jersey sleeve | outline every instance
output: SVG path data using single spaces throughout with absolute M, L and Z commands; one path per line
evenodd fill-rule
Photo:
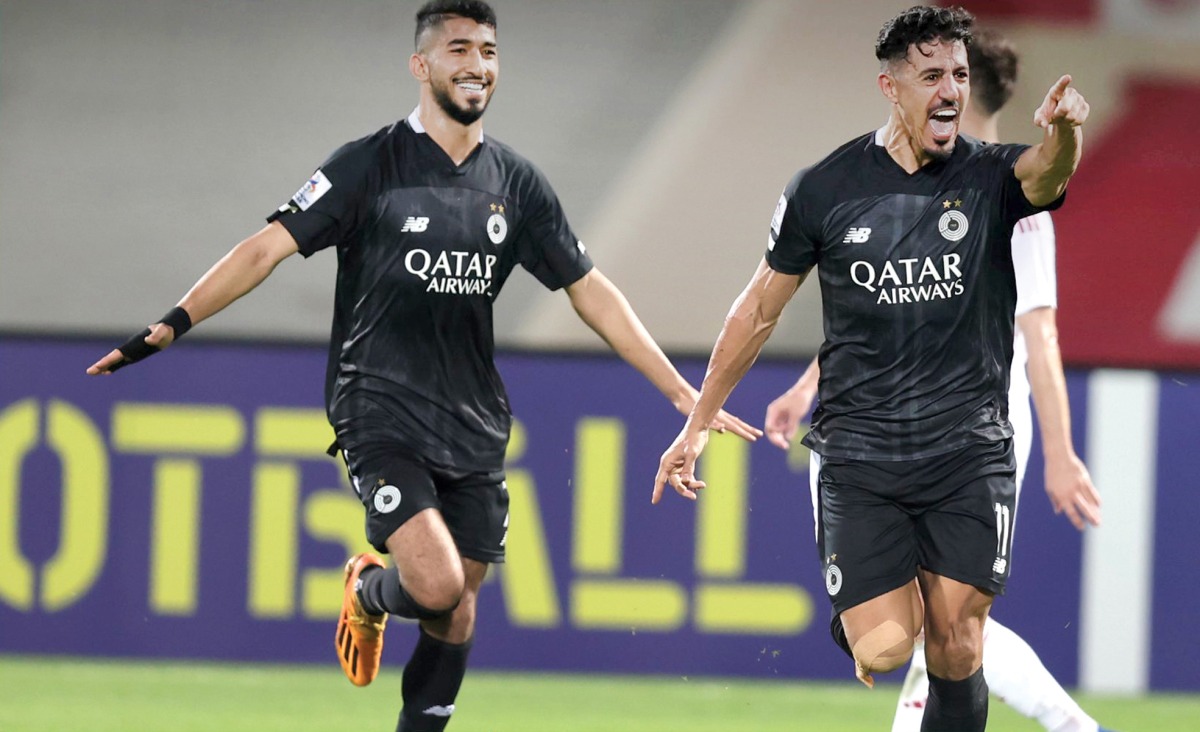
M 806 275 L 818 262 L 820 253 L 820 243 L 819 227 L 812 222 L 809 213 L 813 207 L 803 194 L 806 171 L 801 171 L 790 181 L 780 198 L 772 218 L 765 258 L 770 268 L 783 274 Z
M 325 248 L 338 245 L 351 239 L 363 217 L 362 211 L 366 198 L 365 194 L 366 182 L 374 156 L 374 146 L 365 139 L 345 145 L 326 160 L 288 201 L 266 219 L 270 222 L 279 221 L 294 238 L 302 255 L 308 257 Z
M 530 174 L 523 191 L 521 204 L 523 219 L 516 243 L 517 256 L 522 266 L 533 275 L 548 289 L 555 290 L 571 285 L 591 271 L 593 264 L 584 247 L 571 229 L 561 205 L 549 182 L 540 171 L 529 165 Z
M 1012 256 L 1017 285 L 1017 301 L 1015 315 L 1019 316 L 1042 307 L 1057 308 L 1057 296 L 1055 253 L 1055 237 L 1052 219 L 1047 212 L 1020 220 L 1014 229 L 1012 241 Z
M 1022 186 L 1015 173 L 1015 166 L 1018 159 L 1031 146 L 1018 144 L 995 144 L 985 146 L 984 154 L 993 160 L 995 174 L 999 179 L 1002 212 L 1007 222 L 1011 223 L 1043 211 L 1051 211 L 1059 209 L 1066 198 L 1066 193 L 1046 206 L 1035 206 L 1026 198 Z

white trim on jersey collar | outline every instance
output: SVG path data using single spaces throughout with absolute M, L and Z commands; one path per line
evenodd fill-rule
M 412 130 L 419 134 L 427 134 L 425 129 L 419 119 L 418 113 L 420 108 L 419 104 L 408 117 L 407 121 Z M 480 144 L 484 142 L 484 135 L 481 129 L 479 140 Z
M 885 128 L 879 128 L 876 132 L 874 136 L 874 141 L 875 145 L 880 146 L 885 146 L 884 136 L 884 132 Z

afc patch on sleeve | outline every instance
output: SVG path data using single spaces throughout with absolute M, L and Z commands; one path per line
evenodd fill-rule
M 301 211 L 305 211 L 332 188 L 332 184 L 321 170 L 317 170 L 292 198 L 294 203 Z
M 772 218 L 770 235 L 768 241 L 768 249 L 773 251 L 777 239 L 779 235 L 788 204 L 786 192 L 780 198 Z

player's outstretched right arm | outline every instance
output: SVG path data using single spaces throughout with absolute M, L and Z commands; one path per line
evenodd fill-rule
M 819 360 L 815 357 L 797 382 L 783 394 L 771 402 L 767 409 L 764 428 L 765 433 L 771 443 L 785 450 L 790 447 L 790 442 L 798 431 L 800 421 L 810 410 L 817 393 L 820 375 Z
M 706 485 L 695 478 L 695 464 L 707 441 L 708 426 L 724 404 L 734 387 L 754 362 L 778 321 L 783 309 L 803 280 L 803 275 L 783 274 L 772 269 L 764 259 L 750 282 L 734 304 L 726 319 L 711 356 L 700 394 L 679 436 L 661 457 L 652 494 L 652 503 L 658 503 L 667 484 L 684 498 L 695 500 L 697 491 Z
M 1091 105 L 1071 86 L 1072 78 L 1066 74 L 1050 89 L 1041 106 L 1034 113 L 1034 124 L 1044 130 L 1043 141 L 1025 151 L 1017 161 L 1014 172 L 1028 201 L 1038 207 L 1050 205 L 1063 194 L 1081 159 L 1083 138 L 1082 127 L 1089 115 Z
M 298 251 L 296 240 L 279 222 L 273 222 L 237 245 L 202 276 L 178 304 L 164 318 L 133 337 L 120 347 L 110 352 L 87 369 L 88 375 L 107 375 L 126 365 L 143 359 L 167 347 L 190 327 L 210 317 L 253 289 L 270 275 L 279 262 Z

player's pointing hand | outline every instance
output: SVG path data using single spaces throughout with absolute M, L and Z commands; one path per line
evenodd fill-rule
M 695 465 L 708 440 L 708 428 L 693 430 L 689 421 L 671 446 L 661 457 L 652 495 L 652 504 L 656 504 L 660 501 L 664 487 L 668 483 L 680 495 L 691 500 L 696 500 L 697 496 L 696 492 L 706 487 L 705 483 L 695 478 Z
M 1036 126 L 1046 128 L 1052 125 L 1071 127 L 1080 127 L 1086 120 L 1090 111 L 1090 106 L 1081 94 L 1071 86 L 1072 79 L 1070 75 L 1064 75 L 1052 86 L 1040 107 L 1035 111 L 1034 122 Z

